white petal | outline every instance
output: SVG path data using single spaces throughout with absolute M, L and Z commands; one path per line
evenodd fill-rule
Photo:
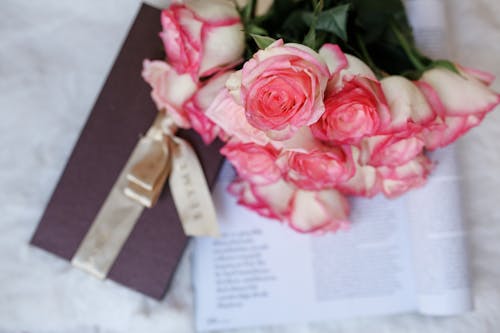
M 206 112 L 206 116 L 225 131 L 228 135 L 233 136 L 242 142 L 250 142 L 262 145 L 268 144 L 270 140 L 265 134 L 265 133 L 255 128 L 249 124 L 246 118 L 244 108 L 235 102 L 227 89 L 223 89 L 217 96 Z
M 185 5 L 196 13 L 196 15 L 204 20 L 212 23 L 216 23 L 221 21 L 233 19 L 239 19 L 239 15 L 236 9 L 234 2 L 229 0 L 186 0 Z
M 494 107 L 500 103 L 500 95 L 495 93 L 480 81 L 465 73 L 461 75 L 455 73 L 449 70 L 440 68 L 436 68 L 425 72 L 421 79 L 422 81 L 427 83 L 432 86 L 437 93 L 446 110 L 446 115 L 460 116 L 491 111 Z
M 290 225 L 295 229 L 301 232 L 326 231 L 334 231 L 345 227 L 348 223 L 349 206 L 346 199 L 338 192 L 333 190 L 325 191 L 310 191 L 298 190 L 295 195 L 292 201 L 292 205 L 290 215 Z
M 210 71 L 215 68 L 230 64 L 238 61 L 242 57 L 245 46 L 245 39 L 242 25 L 239 23 L 228 26 L 209 28 L 206 29 L 206 33 L 203 40 L 204 49 L 200 68 L 200 75 Z
M 222 89 L 224 89 L 226 81 L 233 72 L 227 72 L 220 75 L 218 75 L 212 78 L 200 89 L 198 91 L 195 96 L 196 105 L 203 110 L 207 109 Z
M 432 120 L 437 116 L 418 87 L 409 80 L 401 76 L 390 76 L 381 80 L 382 89 L 388 103 L 391 115 L 391 128 L 395 127 L 396 128 L 406 127 L 407 122 L 410 120 L 416 123 L 424 123 Z
M 367 64 L 366 65 L 363 61 L 356 57 L 349 54 L 345 54 L 346 57 L 348 61 L 348 67 L 341 71 L 342 76 L 347 75 L 359 75 L 367 77 L 376 80 L 376 77 L 374 73 Z
M 332 44 L 325 44 L 320 48 L 319 53 L 326 63 L 330 71 L 330 75 L 334 75 L 339 71 L 347 67 L 348 65 L 348 60 L 346 56 L 342 51 L 338 45 Z

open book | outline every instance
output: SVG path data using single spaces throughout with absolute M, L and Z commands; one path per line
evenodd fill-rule
M 466 240 L 461 213 L 460 186 L 454 147 L 447 147 L 430 156 L 439 163 L 425 187 L 412 191 L 393 201 L 380 196 L 370 199 L 352 199 L 352 228 L 347 232 L 318 236 L 298 234 L 275 221 L 269 221 L 246 209 L 239 207 L 225 189 L 235 174 L 229 165 L 225 165 L 213 194 L 223 236 L 218 239 L 200 238 L 195 241 L 193 268 L 196 326 L 199 331 L 220 330 L 245 327 L 331 320 L 348 317 L 417 312 L 429 315 L 452 315 L 470 311 L 472 307 Z M 447 56 L 448 51 L 444 45 L 446 30 L 445 10 L 441 2 L 434 0 L 407 0 L 406 4 L 417 41 L 426 53 L 436 57 Z
M 472 306 L 467 265 L 467 251 L 460 210 L 460 192 L 454 150 L 449 148 L 434 156 L 440 163 L 425 187 L 410 192 L 399 199 L 391 200 L 378 196 L 373 199 L 353 199 L 352 204 L 352 227 L 349 231 L 321 236 L 299 234 L 275 221 L 269 221 L 246 209 L 239 207 L 226 189 L 234 173 L 229 163 L 224 166 L 214 193 L 222 234 L 221 239 L 199 238 L 195 242 L 194 277 L 197 328 L 201 331 L 328 320 L 346 317 L 416 312 L 432 315 L 454 315 L 471 310 Z

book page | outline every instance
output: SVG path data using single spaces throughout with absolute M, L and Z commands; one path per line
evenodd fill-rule
M 456 151 L 453 145 L 437 151 L 430 156 L 433 160 L 437 160 L 438 164 L 425 187 L 408 193 L 410 215 L 412 224 L 419 309 L 422 313 L 437 315 L 452 315 L 472 310 L 471 284 L 468 267 L 468 251 L 461 210 L 460 185 L 457 167 Z M 417 45 L 423 53 L 437 59 L 449 57 L 452 49 L 446 12 L 446 1 L 438 0 L 407 0 L 406 5 L 410 22 L 412 26 Z
M 254 212 L 237 205 L 235 199 L 225 190 L 234 174 L 229 164 L 226 164 L 213 194 L 222 234 L 220 238 L 196 238 L 193 262 L 196 325 L 198 330 L 203 331 L 315 321 L 324 321 L 353 316 L 391 314 L 416 310 L 416 304 L 409 238 L 405 198 L 390 201 L 380 196 L 371 200 L 357 199 L 352 201 L 352 227 L 350 231 L 323 235 L 313 235 L 299 234 L 276 221 L 263 218 Z
M 408 193 L 408 201 L 413 240 L 419 312 L 436 315 L 449 315 L 461 313 L 472 310 L 472 305 L 468 260 L 467 244 L 461 209 L 460 184 L 457 168 L 456 154 L 454 147 L 448 147 L 431 154 L 432 159 L 438 161 L 437 167 L 424 187 Z

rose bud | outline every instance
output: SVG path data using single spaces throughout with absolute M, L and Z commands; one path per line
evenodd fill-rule
M 190 121 L 183 104 L 190 99 L 198 89 L 198 83 L 188 74 L 179 74 L 168 64 L 162 61 L 154 61 L 144 60 L 142 75 L 145 81 L 149 83 L 152 88 L 151 96 L 159 110 L 165 110 L 173 119 L 177 126 L 185 128 L 190 128 Z
M 187 0 L 183 2 L 176 2 L 162 12 L 161 20 L 163 29 L 160 36 L 163 41 L 168 61 L 180 74 L 188 73 L 196 80 L 201 77 L 206 77 L 222 69 L 232 67 L 241 61 L 245 46 L 245 37 L 239 15 L 233 2 L 229 0 Z
M 417 84 L 438 116 L 434 122 L 427 126 L 423 134 L 427 149 L 431 150 L 448 145 L 464 134 L 471 128 L 479 124 L 488 112 L 492 111 L 500 102 L 500 95 L 491 90 L 488 86 L 492 81 L 492 76 L 482 72 L 468 69 L 458 66 L 460 74 L 455 73 L 447 69 L 435 68 L 425 72 Z

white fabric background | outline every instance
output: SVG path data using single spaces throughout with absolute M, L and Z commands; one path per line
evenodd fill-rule
M 182 263 L 170 292 L 164 301 L 156 302 L 108 281 L 100 282 L 71 267 L 65 262 L 27 244 L 38 221 L 125 35 L 138 7 L 139 0 L 84 0 L 71 1 L 49 0 L 1 0 L 0 5 L 0 310 L 0 333 L 35 332 L 76 333 L 99 332 L 113 333 L 118 332 L 193 332 L 189 263 L 187 256 Z M 465 208 L 472 249 L 476 312 L 455 318 L 436 318 L 408 315 L 387 318 L 359 319 L 329 323 L 259 330 L 248 330 L 243 332 L 428 332 L 500 332 L 500 164 L 500 110 L 488 116 L 482 126 L 459 141 L 465 193 Z M 466 65 L 490 71 L 500 77 L 500 0 L 453 0 L 450 9 L 455 59 Z M 149 3 L 160 5 L 167 1 L 157 0 Z M 498 81 L 494 86 L 500 90 Z

